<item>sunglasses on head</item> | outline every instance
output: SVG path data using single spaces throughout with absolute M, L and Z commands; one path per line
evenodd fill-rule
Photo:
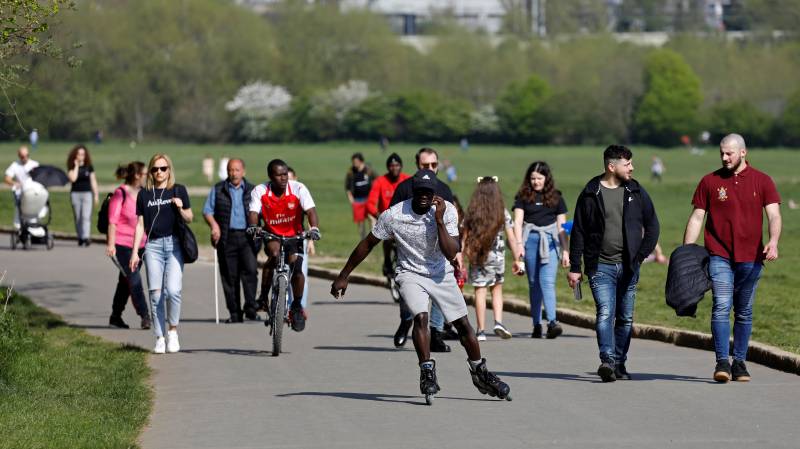
M 150 171 L 153 175 L 159 171 L 163 172 L 167 172 L 169 170 L 169 166 L 155 166 L 150 169 Z

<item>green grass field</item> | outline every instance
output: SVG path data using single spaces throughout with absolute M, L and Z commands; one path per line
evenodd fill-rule
M 17 295 L 12 298 L 5 313 L 0 309 L 0 430 L 0 448 L 94 448 L 98 449 L 138 447 L 137 438 L 149 416 L 152 394 L 147 382 L 150 372 L 146 362 L 147 352 L 135 347 L 111 343 L 90 335 L 83 330 L 67 326 L 60 318 L 30 302 L 27 298 Z
M 318 246 L 321 255 L 345 259 L 357 241 L 357 233 L 344 192 L 343 181 L 353 151 L 363 151 L 368 162 L 381 173 L 388 153 L 381 153 L 377 145 L 358 143 L 263 145 L 218 145 L 146 144 L 130 148 L 127 144 L 111 143 L 90 147 L 99 179 L 102 184 L 114 183 L 113 170 L 118 163 L 136 159 L 147 161 L 154 152 L 167 152 L 175 162 L 178 182 L 194 186 L 209 186 L 201 173 L 201 160 L 207 153 L 217 159 L 223 155 L 242 158 L 247 162 L 248 179 L 257 183 L 266 179 L 265 166 L 270 159 L 280 157 L 295 168 L 301 180 L 308 185 L 317 204 L 323 237 Z M 800 152 L 784 149 L 752 149 L 748 158 L 754 166 L 773 176 L 784 202 L 782 209 L 784 226 L 780 247 L 780 260 L 768 265 L 760 282 L 755 309 L 754 339 L 800 354 L 800 333 L 796 332 L 800 317 L 800 309 L 792 305 L 793 292 L 800 288 L 800 281 L 792 273 L 800 267 L 800 211 L 784 207 L 790 198 L 800 201 L 800 174 L 797 169 Z M 449 159 L 458 168 L 458 180 L 451 185 L 466 208 L 477 175 L 498 175 L 508 207 L 528 164 L 535 160 L 546 160 L 553 169 L 558 188 L 563 191 L 569 209 L 574 207 L 577 194 L 588 179 L 602 171 L 602 147 L 518 147 L 473 145 L 467 153 L 452 145 L 434 145 L 444 159 Z M 661 224 L 661 244 L 667 255 L 681 243 L 686 220 L 691 210 L 690 199 L 699 178 L 720 166 L 717 150 L 709 147 L 703 155 L 691 155 L 684 149 L 667 150 L 633 146 L 635 175 L 650 193 L 655 203 Z M 697 319 L 675 317 L 674 312 L 664 304 L 663 286 L 667 267 L 650 264 L 643 266 L 637 301 L 636 321 L 709 332 L 710 294 L 702 304 Z M 53 193 L 54 229 L 73 231 L 71 211 L 66 194 Z M 33 158 L 41 162 L 63 166 L 70 144 L 46 144 L 33 153 Z M 594 306 L 591 299 L 575 302 L 564 280 L 557 285 L 560 306 L 593 313 Z M 661 184 L 650 182 L 649 164 L 652 155 L 658 155 L 668 168 Z M 199 215 L 204 197 L 192 197 L 196 220 L 193 226 L 201 242 L 208 240 L 208 230 Z M 405 162 L 406 172 L 412 172 L 417 145 L 392 145 L 389 150 L 399 153 Z M 527 298 L 527 283 L 522 278 L 508 277 L 506 292 L 519 297 Z M 11 194 L 0 195 L 0 223 L 11 223 Z M 14 160 L 17 145 L 1 144 L 3 165 Z M 379 273 L 378 252 L 361 268 L 367 272 Z M 340 263 L 327 263 L 338 268 Z

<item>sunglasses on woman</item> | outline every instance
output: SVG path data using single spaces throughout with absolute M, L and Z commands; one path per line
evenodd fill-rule
M 155 166 L 151 168 L 150 171 L 152 174 L 156 174 L 159 171 L 163 172 L 167 172 L 169 170 L 169 166 Z

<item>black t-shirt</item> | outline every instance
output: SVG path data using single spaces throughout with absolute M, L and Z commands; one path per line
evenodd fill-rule
M 138 216 L 143 216 L 144 220 L 144 230 L 149 239 L 154 239 L 174 235 L 175 220 L 180 218 L 172 202 L 172 198 L 177 195 L 183 202 L 183 209 L 190 209 L 190 200 L 186 189 L 183 185 L 175 184 L 173 189 L 141 189 L 137 197 L 136 212 Z
M 559 195 L 559 201 L 555 208 L 546 207 L 542 202 L 542 195 L 537 193 L 533 203 L 524 200 L 520 198 L 516 198 L 512 209 L 522 209 L 524 212 L 524 222 L 533 224 L 537 226 L 546 226 L 550 225 L 556 221 L 557 215 L 564 214 L 568 211 L 563 196 Z
M 372 179 L 370 170 L 365 166 L 360 172 L 353 168 L 352 167 L 346 179 L 346 189 L 350 191 L 356 200 L 366 200 L 368 197 L 371 189 Z
M 92 191 L 91 186 L 91 181 L 90 174 L 94 172 L 93 165 L 85 165 L 78 168 L 78 175 L 75 182 L 72 183 L 71 188 L 71 192 L 88 192 Z
M 413 178 L 411 177 L 398 184 L 389 206 L 393 206 L 400 202 L 413 198 Z M 442 197 L 446 201 L 455 204 L 454 196 L 448 185 L 444 183 L 437 178 L 436 181 L 435 195 Z

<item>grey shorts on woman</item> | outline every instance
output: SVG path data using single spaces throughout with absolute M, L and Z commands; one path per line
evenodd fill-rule
M 423 312 L 428 313 L 431 299 L 439 306 L 447 322 L 453 322 L 467 315 L 468 310 L 463 296 L 452 273 L 446 273 L 442 279 L 434 279 L 411 272 L 400 272 L 395 279 L 400 289 L 402 300 L 413 316 Z

